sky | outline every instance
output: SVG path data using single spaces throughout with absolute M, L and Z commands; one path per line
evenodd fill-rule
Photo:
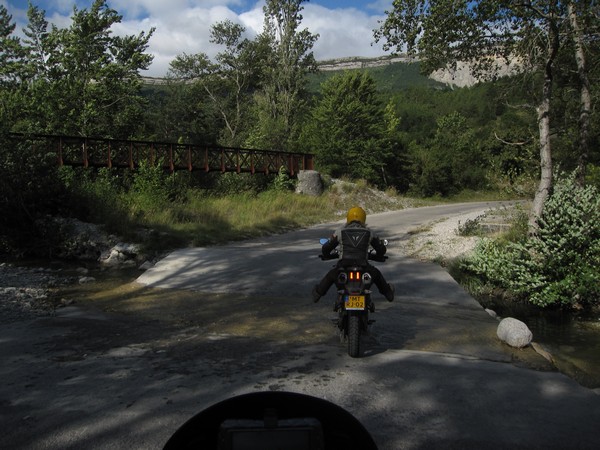
M 124 17 L 122 22 L 113 26 L 113 32 L 117 35 L 136 35 L 143 31 L 149 31 L 152 27 L 156 29 L 149 43 L 148 53 L 154 56 L 152 66 L 142 75 L 159 77 L 165 75 L 172 60 L 179 54 L 205 53 L 212 58 L 220 49 L 209 42 L 210 27 L 215 23 L 228 19 L 244 26 L 250 38 L 261 32 L 264 18 L 262 8 L 265 0 L 107 0 L 108 5 Z M 346 57 L 369 57 L 385 55 L 381 43 L 374 43 L 373 31 L 385 17 L 384 12 L 391 9 L 392 0 L 313 0 L 304 3 L 302 29 L 306 29 L 320 36 L 312 50 L 317 60 L 323 60 Z M 80 10 L 90 8 L 94 0 L 31 0 L 32 4 L 45 11 L 47 21 L 61 28 L 68 27 L 74 4 Z M 27 22 L 26 13 L 29 0 L 0 0 L 18 26 L 14 33 L 18 35 Z

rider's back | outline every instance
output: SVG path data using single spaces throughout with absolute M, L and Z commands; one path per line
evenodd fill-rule
M 343 265 L 352 264 L 362 265 L 367 264 L 369 247 L 372 237 L 371 231 L 367 228 L 355 223 L 353 223 L 341 229 L 339 233 L 340 249 L 340 258 Z

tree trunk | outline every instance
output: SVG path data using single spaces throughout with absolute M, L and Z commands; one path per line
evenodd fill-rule
M 583 43 L 583 34 L 579 24 L 577 13 L 574 3 L 570 1 L 568 8 L 569 21 L 571 26 L 575 48 L 575 58 L 577 65 L 580 87 L 580 105 L 579 128 L 579 145 L 578 168 L 578 181 L 582 186 L 584 183 L 589 152 L 589 139 L 591 100 L 590 84 L 589 80 Z
M 549 114 L 551 86 L 547 87 L 548 82 L 546 80 L 544 90 L 544 98 L 541 104 L 537 107 L 540 144 L 540 179 L 536 193 L 533 202 L 531 214 L 529 220 L 529 228 L 531 233 L 535 233 L 538 228 L 538 219 L 542 215 L 544 204 L 550 193 L 552 186 L 552 159 L 550 137 L 550 118 Z M 551 85 L 551 79 L 549 83 Z
M 559 48 L 559 31 L 555 21 L 550 20 L 548 26 L 548 55 L 545 66 L 543 90 L 541 102 L 537 108 L 537 112 L 540 144 L 540 181 L 533 202 L 531 214 L 529 220 L 529 227 L 530 233 L 536 233 L 539 227 L 538 220 L 542 215 L 545 202 L 549 195 L 552 188 L 553 177 L 552 168 L 552 157 L 550 135 L 550 103 L 552 96 L 553 72 L 553 63 Z

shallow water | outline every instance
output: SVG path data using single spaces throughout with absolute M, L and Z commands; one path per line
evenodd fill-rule
M 502 304 L 502 301 L 488 299 L 481 302 L 488 308 L 492 309 L 501 317 L 514 317 L 526 323 L 533 335 L 533 341 L 539 344 L 552 355 L 556 367 L 563 373 L 574 379 L 584 386 L 591 388 L 600 388 L 600 311 L 581 313 L 575 313 L 552 310 L 543 310 L 530 305 L 519 303 Z
M 573 378 L 583 385 L 592 388 L 600 388 L 600 314 L 577 315 L 567 314 L 540 313 L 522 318 L 534 335 L 534 340 L 542 345 L 552 355 L 559 370 Z
M 600 388 L 600 310 L 593 313 L 568 313 L 559 311 L 543 310 L 527 304 L 517 303 L 502 304 L 501 302 L 487 300 L 493 304 L 487 306 L 495 311 L 501 317 L 514 317 L 525 322 L 533 333 L 533 340 L 552 355 L 554 364 L 561 372 L 574 379 L 584 386 L 591 388 Z M 135 270 L 121 271 L 100 271 L 92 269 L 88 275 L 96 278 L 97 282 L 80 289 L 87 291 L 91 298 L 95 296 L 91 293 L 100 291 L 104 293 L 112 292 L 115 299 L 129 296 L 138 297 L 135 293 L 125 294 L 122 290 L 132 289 L 128 283 L 134 280 L 141 272 Z M 158 290 L 161 295 L 154 293 L 165 300 L 171 295 L 182 296 L 182 293 L 171 293 L 167 290 Z
M 533 340 L 552 355 L 554 365 L 563 373 L 574 379 L 584 386 L 591 388 L 600 388 L 600 311 L 593 314 L 575 314 L 558 311 L 541 310 L 526 304 L 517 304 L 501 305 L 497 304 L 492 307 L 500 317 L 514 317 L 526 323 L 533 333 Z M 118 273 L 108 271 L 89 274 L 98 278 L 98 283 L 87 286 L 88 293 L 99 290 L 105 293 L 110 292 L 119 292 L 127 282 L 133 281 L 140 272 Z M 167 290 L 158 290 L 165 302 L 170 295 L 182 296 L 182 293 L 171 293 Z M 116 299 L 121 296 L 115 295 Z
M 584 386 L 591 388 L 600 388 L 600 310 L 593 313 L 566 313 L 558 311 L 541 310 L 529 305 L 511 303 L 507 304 L 497 299 L 480 299 L 480 303 L 486 307 L 492 309 L 501 317 L 514 317 L 526 323 L 533 333 L 533 340 L 552 355 L 554 364 L 558 369 Z M 68 298 L 80 301 L 84 299 L 95 301 L 104 308 L 111 310 L 110 302 L 122 302 L 121 307 L 132 302 L 141 295 L 131 284 L 141 272 L 136 269 L 120 270 L 100 270 L 96 264 L 90 264 L 88 273 L 82 274 L 76 270 L 82 266 L 58 262 L 49 265 L 64 275 L 72 275 L 94 277 L 96 281 L 89 284 L 66 287 L 61 289 L 63 295 Z M 167 301 L 169 296 L 176 295 L 181 301 L 185 300 L 185 294 L 159 290 L 152 295 Z M 40 266 L 39 262 L 32 262 L 31 266 Z M 133 312 L 140 309 L 130 305 Z M 144 294 L 148 301 L 148 291 Z

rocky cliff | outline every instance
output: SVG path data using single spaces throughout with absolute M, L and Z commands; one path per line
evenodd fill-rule
M 375 57 L 371 58 L 359 57 L 350 57 L 318 62 L 318 68 L 322 71 L 337 71 L 380 67 L 397 63 L 411 63 L 418 62 L 418 58 L 410 57 L 404 54 L 399 55 Z M 471 86 L 477 83 L 478 79 L 471 74 L 470 65 L 466 63 L 459 63 L 455 70 L 440 69 L 432 73 L 429 77 L 434 80 L 455 87 L 462 87 Z M 518 68 L 517 62 L 508 65 L 498 62 L 498 71 L 500 76 L 514 74 Z
M 397 63 L 411 63 L 418 62 L 418 58 L 410 57 L 404 54 L 399 55 L 375 57 L 351 57 L 322 61 L 317 62 L 318 69 L 323 72 L 327 72 L 381 67 Z M 444 69 L 436 71 L 429 76 L 433 80 L 455 87 L 462 87 L 471 86 L 479 82 L 476 78 L 472 76 L 468 63 L 459 63 L 456 69 L 452 71 Z M 509 65 L 504 65 L 498 70 L 501 76 L 508 75 L 516 72 L 517 68 L 517 63 L 513 63 Z M 142 77 L 145 85 L 160 85 L 166 83 L 165 79 L 161 78 L 146 77 Z

